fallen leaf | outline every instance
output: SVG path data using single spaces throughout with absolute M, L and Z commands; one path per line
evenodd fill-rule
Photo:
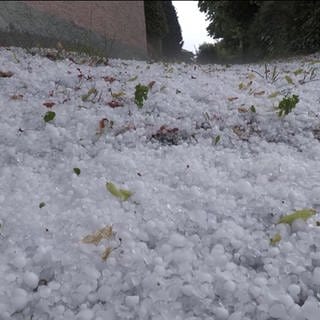
M 249 73 L 247 76 L 248 79 L 251 80 L 255 78 L 255 75 L 253 73 Z
M 264 94 L 266 92 L 264 91 L 260 91 L 258 92 L 254 92 L 254 96 L 259 96 Z
M 95 88 L 90 88 L 88 91 L 88 93 L 81 96 L 82 101 L 84 101 L 84 102 L 88 100 L 90 96 L 94 94 L 95 95 L 99 94 L 98 93 L 98 90 Z
M 49 111 L 44 115 L 44 121 L 47 122 L 52 121 L 55 117 L 56 116 L 55 112 Z
M 56 104 L 53 102 L 46 102 L 42 104 L 48 108 L 51 108 Z
M 110 254 L 113 250 L 113 249 L 112 247 L 109 247 L 105 248 L 105 249 L 102 254 L 101 257 L 103 261 L 106 261 Z
M 128 80 L 130 82 L 135 81 L 138 77 L 139 76 L 135 76 L 131 78 Z
M 292 84 L 293 86 L 294 83 L 291 77 L 287 75 L 286 74 L 285 78 L 288 83 L 288 84 Z
M 42 201 L 39 205 L 39 207 L 40 209 L 44 207 L 46 204 L 43 202 Z
M 4 78 L 8 78 L 12 77 L 14 73 L 10 71 L 4 72 L 5 71 L 0 71 L 0 77 Z
M 275 98 L 276 97 L 281 93 L 277 91 L 272 93 L 267 97 L 270 98 Z
M 110 76 L 104 76 L 106 77 L 101 77 L 103 78 L 105 82 L 109 82 L 110 84 L 116 80 L 114 77 Z
M 252 81 L 251 81 L 247 84 L 245 84 L 241 82 L 239 85 L 239 89 L 242 90 L 247 89 L 250 85 L 251 87 Z
M 93 244 L 98 245 L 102 239 L 110 239 L 114 234 L 112 227 L 113 226 L 107 226 L 97 231 L 93 234 L 88 235 L 83 238 L 82 241 L 84 243 L 89 244 Z
M 155 81 L 151 81 L 148 85 L 149 89 L 152 89 L 153 85 L 154 87 Z
M 280 233 L 278 233 L 274 235 L 270 240 L 270 244 L 272 245 L 276 245 L 282 238 Z
M 105 124 L 105 120 L 106 122 L 107 118 L 104 118 L 100 120 L 99 123 L 99 129 L 102 130 L 104 129 L 106 125 Z
M 108 105 L 112 108 L 122 107 L 123 105 L 124 104 L 115 100 L 111 100 L 113 101 L 108 102 Z
M 126 95 L 125 94 L 123 91 L 121 91 L 117 93 L 111 93 L 112 97 L 115 98 L 119 98 Z
M 128 200 L 129 197 L 132 196 L 133 193 L 131 191 L 123 189 L 119 189 L 111 182 L 107 182 L 106 185 L 107 190 L 113 195 L 119 198 L 120 200 L 124 201 Z
M 299 74 L 303 73 L 304 70 L 300 68 L 301 69 L 298 69 L 293 72 L 295 76 L 299 75 Z
M 238 110 L 239 113 L 244 113 L 248 112 L 248 109 L 247 108 L 239 107 Z
M 228 101 L 233 101 L 238 99 L 238 97 L 228 97 Z
M 294 221 L 298 219 L 302 219 L 306 221 L 307 219 L 316 214 L 316 210 L 311 208 L 312 209 L 305 209 L 294 211 L 294 212 L 279 219 L 280 220 L 276 223 L 278 224 L 282 223 L 286 223 L 291 225 Z
M 232 129 L 235 134 L 241 139 L 244 140 L 248 140 L 248 133 L 247 133 L 245 128 L 241 126 L 234 126 Z
M 239 85 L 239 89 L 242 90 L 246 88 L 244 87 L 246 87 L 244 83 L 241 82 Z
M 14 95 L 10 97 L 10 99 L 15 100 L 22 100 L 23 99 L 23 95 L 19 94 L 18 95 Z

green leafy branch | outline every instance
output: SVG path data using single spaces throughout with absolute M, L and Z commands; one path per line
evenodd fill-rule
M 299 101 L 299 96 L 297 95 L 293 95 L 290 97 L 285 97 L 280 101 L 278 107 L 275 109 L 278 110 L 278 116 L 281 117 L 288 115 L 296 106 Z
M 145 85 L 138 84 L 135 88 L 135 102 L 139 109 L 143 107 L 143 101 L 147 99 L 149 90 L 148 86 L 143 86 Z

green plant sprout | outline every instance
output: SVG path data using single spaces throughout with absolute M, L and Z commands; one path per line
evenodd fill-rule
M 44 116 L 44 121 L 47 122 L 52 121 L 54 119 L 56 114 L 54 114 L 56 113 L 52 111 L 48 111 Z
M 220 139 L 220 135 L 217 135 L 214 140 L 214 144 L 217 145 L 219 143 Z
M 296 106 L 299 101 L 299 96 L 297 95 L 293 95 L 290 97 L 285 97 L 280 101 L 278 107 L 275 109 L 278 110 L 278 116 L 281 117 L 288 115 Z
M 252 106 L 251 104 L 250 110 L 252 113 L 256 113 L 256 109 L 253 104 Z
M 143 107 L 143 101 L 147 99 L 149 88 L 146 86 L 139 84 L 135 86 L 135 102 L 139 109 Z

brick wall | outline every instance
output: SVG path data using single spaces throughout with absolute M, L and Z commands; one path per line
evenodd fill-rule
M 119 58 L 125 49 L 129 52 L 124 56 L 130 56 L 130 50 L 135 53 L 139 52 L 140 56 L 147 55 L 147 46 L 146 31 L 143 1 L 0 1 L 0 31 L 6 30 L 12 28 L 21 31 L 25 30 L 29 34 L 39 35 L 42 37 L 53 37 L 57 39 L 83 38 L 84 30 L 90 30 L 95 36 L 95 42 L 102 42 L 98 39 L 106 39 L 110 42 L 115 40 L 118 48 Z M 6 23 L 1 27 L 1 21 Z M 82 32 L 81 36 L 78 35 Z
M 87 28 L 101 35 L 110 38 L 120 40 L 129 45 L 139 47 L 147 51 L 146 36 L 146 32 L 143 1 L 23 1 L 28 5 L 45 12 L 56 15 L 72 22 L 81 27 Z

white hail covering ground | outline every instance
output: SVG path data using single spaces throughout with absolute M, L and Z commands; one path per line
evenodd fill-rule
M 0 249 L 0 319 L 111 320 L 115 319 L 190 320 L 202 319 L 227 320 L 318 320 L 320 312 L 320 229 L 317 225 L 320 209 L 320 89 L 319 55 L 269 63 L 270 72 L 265 73 L 264 64 L 223 66 L 151 63 L 110 59 L 108 65 L 93 66 L 75 63 L 69 59 L 54 61 L 18 48 L 0 48 L 0 200 L 1 208 Z M 318 212 L 306 221 L 299 219 L 292 224 L 276 224 L 281 216 L 302 208 L 313 208 Z M 280 119 L 274 109 L 286 94 L 299 96 L 300 101 L 289 115 Z M 140 110 L 134 102 L 135 86 L 139 83 L 150 86 L 148 97 Z M 106 182 L 112 182 L 116 187 L 132 191 L 133 195 L 125 202 L 106 190 Z M 85 236 L 94 234 L 104 227 L 107 234 L 97 245 L 83 242 Z M 48 110 L 56 113 L 52 121 L 45 122 L 43 117 Z M 281 240 L 272 245 L 269 240 L 279 232 Z M 122 107 L 111 108 L 108 104 L 112 100 L 122 103 Z M 96 89 L 90 96 L 84 97 L 92 87 Z M 272 79 L 273 70 L 279 77 Z M 79 176 L 73 169 L 80 168 Z

